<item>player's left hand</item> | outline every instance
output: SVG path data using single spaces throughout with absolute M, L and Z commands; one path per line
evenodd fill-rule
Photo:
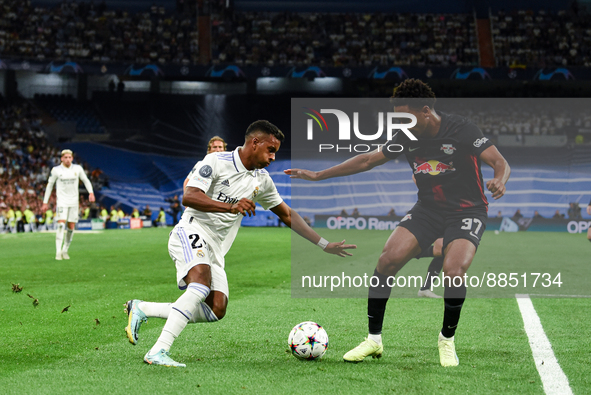
M 288 169 L 283 171 L 285 174 L 290 176 L 290 178 L 297 178 L 310 181 L 317 181 L 318 175 L 317 177 L 317 172 L 312 171 L 303 169 Z
M 89 202 L 95 202 L 95 195 L 92 193 L 90 193 L 89 196 Z
M 486 185 L 488 190 L 492 193 L 492 196 L 495 200 L 500 198 L 505 194 L 506 188 L 504 184 L 498 179 L 494 179 L 494 178 L 490 180 L 489 180 Z
M 344 244 L 345 240 L 341 241 L 343 242 L 332 242 L 328 244 L 324 250 L 325 252 L 343 257 L 348 256 L 353 256 L 345 249 L 356 249 L 357 247 L 356 245 L 350 244 Z

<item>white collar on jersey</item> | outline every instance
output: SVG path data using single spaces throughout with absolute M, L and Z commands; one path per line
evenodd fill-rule
M 247 172 L 254 177 L 256 177 L 256 169 L 252 170 L 250 170 L 246 169 L 241 160 L 239 154 L 239 149 L 242 147 L 237 147 L 233 152 L 233 162 L 235 167 L 238 172 Z

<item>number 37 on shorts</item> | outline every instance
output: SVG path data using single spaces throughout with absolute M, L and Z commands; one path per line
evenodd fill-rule
M 469 235 L 479 240 L 480 240 L 483 231 L 485 227 L 482 221 L 478 218 L 465 218 L 461 220 L 463 224 L 460 228 L 461 230 L 470 232 Z

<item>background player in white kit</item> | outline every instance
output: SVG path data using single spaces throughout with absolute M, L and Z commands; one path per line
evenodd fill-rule
M 357 246 L 336 242 L 330 243 L 321 237 L 305 223 L 303 219 L 283 201 L 265 167 L 275 160 L 275 155 L 284 137 L 283 133 L 274 125 L 267 121 L 256 121 L 247 128 L 244 145 L 231 152 L 222 152 L 208 155 L 196 165 L 195 170 L 188 183 L 182 204 L 187 207 L 179 223 L 171 232 L 168 246 L 170 255 L 176 266 L 178 287 L 187 291 L 173 303 L 156 303 L 131 300 L 125 304 L 128 315 L 127 335 L 132 344 L 137 344 L 140 325 L 150 317 L 167 318 L 166 323 L 157 342 L 145 356 L 144 361 L 150 364 L 179 367 L 186 367 L 181 363 L 176 362 L 168 355 L 171 345 L 188 323 L 217 321 L 225 316 L 229 293 L 224 258 L 235 238 L 243 216 L 255 214 L 255 202 L 272 211 L 298 234 L 322 248 L 325 252 L 341 256 L 351 255 L 345 250 Z
M 73 154 L 71 150 L 66 149 L 61 152 L 61 165 L 52 168 L 43 200 L 42 212 L 47 211 L 48 203 L 55 183 L 56 187 L 56 218 L 57 223 L 56 240 L 56 260 L 69 259 L 68 250 L 71 243 L 75 226 L 78 221 L 79 211 L 79 183 L 81 179 L 89 193 L 89 201 L 94 203 L 95 199 L 92 186 L 81 165 L 72 164 Z M 64 239 L 64 234 L 66 222 L 68 228 Z

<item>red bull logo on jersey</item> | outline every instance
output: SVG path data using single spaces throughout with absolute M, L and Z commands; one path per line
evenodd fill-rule
M 429 160 L 429 161 L 418 164 L 415 162 L 413 162 L 414 174 L 424 174 L 437 175 L 444 172 L 449 171 L 455 171 L 455 168 L 453 166 L 453 161 L 448 164 L 434 160 Z

